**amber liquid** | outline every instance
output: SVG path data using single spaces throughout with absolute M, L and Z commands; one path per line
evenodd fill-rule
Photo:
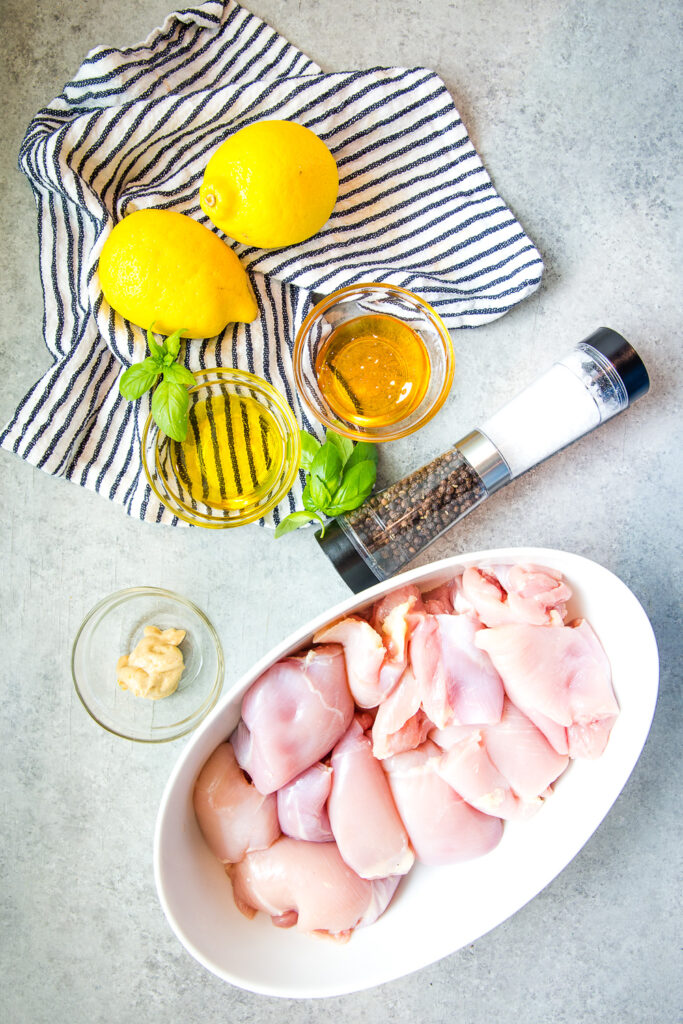
M 282 435 L 272 414 L 253 398 L 226 393 L 214 395 L 191 406 L 187 439 L 182 443 L 173 442 L 171 456 L 174 473 L 190 501 L 228 510 L 237 510 L 252 505 L 272 488 L 281 473 L 284 455 L 284 445 Z
M 357 317 L 338 326 L 325 341 L 317 356 L 315 366 L 319 388 L 330 407 L 340 418 L 360 426 L 382 426 L 394 424 L 406 418 L 420 405 L 428 386 L 430 367 L 428 352 L 420 336 L 402 321 L 384 313 Z

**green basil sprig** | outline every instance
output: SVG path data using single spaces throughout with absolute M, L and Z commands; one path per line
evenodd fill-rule
M 134 364 L 123 373 L 119 382 L 119 389 L 122 396 L 129 401 L 137 400 L 163 377 L 154 391 L 151 408 L 152 416 L 161 431 L 174 440 L 182 442 L 186 439 L 188 428 L 189 394 L 187 389 L 195 384 L 194 375 L 184 366 L 176 362 L 179 351 L 182 328 L 168 337 L 160 345 L 156 342 L 149 328 L 147 336 L 150 355 L 141 362 Z
M 325 522 L 323 516 L 333 517 L 359 507 L 371 494 L 376 479 L 377 447 L 367 442 L 354 443 L 349 439 L 327 429 L 325 443 L 321 445 L 316 438 L 302 430 L 301 435 L 301 457 L 300 466 L 309 474 L 303 492 L 304 511 L 297 511 L 284 518 L 276 528 L 275 537 L 279 537 L 306 524 L 315 519 L 322 523 L 324 536 Z

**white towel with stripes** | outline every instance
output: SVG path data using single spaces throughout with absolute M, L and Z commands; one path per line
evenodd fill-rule
M 35 466 L 102 494 L 142 520 L 180 525 L 151 492 L 141 467 L 140 440 L 151 397 L 129 404 L 119 395 L 118 382 L 123 369 L 146 354 L 145 332 L 113 315 L 99 288 L 96 263 L 111 226 L 132 210 L 150 207 L 177 210 L 216 230 L 199 208 L 198 191 L 208 157 L 231 133 L 252 122 L 273 118 L 297 121 L 313 130 L 332 149 L 340 174 L 339 198 L 329 222 L 315 238 L 294 247 L 265 251 L 229 242 L 250 274 L 261 314 L 251 325 L 229 325 L 220 336 L 186 345 L 185 363 L 193 370 L 216 365 L 239 367 L 266 378 L 285 395 L 302 427 L 321 436 L 300 405 L 295 391 L 291 358 L 294 335 L 312 304 L 312 297 L 358 281 L 384 281 L 415 291 L 433 305 L 450 329 L 478 326 L 498 317 L 537 288 L 544 268 L 540 255 L 496 191 L 440 78 L 426 68 L 384 68 L 327 74 L 261 20 L 231 0 L 174 13 L 140 45 L 130 49 L 98 48 L 91 52 L 61 95 L 34 117 L 22 145 L 19 164 L 32 185 L 37 206 L 41 274 L 45 300 L 44 338 L 54 363 L 26 395 L 0 436 L 1 445 Z M 271 525 L 301 505 L 302 478 L 267 521 Z

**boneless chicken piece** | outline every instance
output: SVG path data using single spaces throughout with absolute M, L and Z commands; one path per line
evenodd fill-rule
M 259 909 L 272 917 L 273 923 L 281 927 L 296 927 L 305 933 L 324 932 L 339 938 L 347 938 L 354 927 L 372 923 L 385 909 L 394 893 L 399 880 L 384 879 L 373 882 L 360 878 L 343 860 L 335 843 L 313 843 L 282 837 L 267 850 L 249 854 L 238 864 L 228 869 L 236 905 L 249 918 Z
M 513 622 L 525 622 L 536 625 L 561 625 L 566 615 L 566 602 L 572 597 L 572 592 L 558 571 L 540 566 L 496 566 L 487 570 L 475 567 L 466 569 L 461 580 L 465 598 L 471 603 L 482 622 L 489 628 Z
M 277 791 L 277 809 L 281 831 L 292 838 L 316 842 L 328 842 L 333 838 L 326 806 L 332 784 L 332 770 L 331 766 L 318 762 Z
M 569 626 L 550 627 L 525 624 L 510 624 L 481 631 L 476 638 L 477 645 L 488 653 L 501 676 L 510 699 L 542 729 L 545 719 L 566 730 L 568 752 L 571 757 L 597 758 L 603 751 L 619 709 L 612 687 L 609 662 L 593 630 L 584 619 Z
M 474 607 L 464 594 L 463 585 L 463 574 L 459 573 L 450 580 L 423 594 L 424 609 L 431 614 L 459 614 L 464 613 L 475 614 Z
M 444 615 L 425 615 L 412 633 L 410 644 L 410 661 L 420 691 L 422 707 L 430 720 L 440 729 L 453 722 L 464 724 L 476 724 L 494 722 L 500 719 L 504 695 L 503 684 L 491 660 L 475 643 L 475 636 L 483 630 L 482 624 L 470 614 Z
M 202 769 L 195 784 L 193 801 L 196 817 L 207 844 L 217 858 L 226 863 L 238 862 L 247 853 L 269 847 L 280 835 L 275 795 L 263 796 L 246 778 L 237 761 L 231 744 L 225 741 L 214 751 Z
M 374 605 L 370 623 L 381 637 L 385 650 L 385 657 L 380 669 L 379 684 L 381 692 L 390 694 L 404 673 L 408 660 L 408 644 L 411 631 L 420 620 L 424 611 L 421 595 L 417 587 L 407 584 L 381 599 Z
M 530 801 L 542 795 L 567 767 L 568 757 L 557 752 L 538 728 L 506 697 L 500 722 L 495 725 L 485 727 L 484 732 L 487 751 L 493 763 L 507 780 L 515 794 L 523 800 Z
M 407 834 L 396 808 L 386 777 L 379 762 L 373 757 L 370 739 L 365 734 L 360 721 L 356 717 L 345 735 L 332 752 L 333 783 L 328 803 L 328 812 L 333 835 L 343 859 L 360 877 L 372 879 L 405 874 L 410 870 L 414 861 Z
M 325 645 L 310 650 L 305 655 L 286 658 L 272 666 L 250 687 L 242 702 L 242 718 L 232 739 L 238 762 L 250 776 L 259 791 L 265 794 L 273 793 L 326 755 L 346 731 L 353 717 L 353 701 L 348 688 L 343 650 L 339 645 Z
M 319 631 L 313 638 L 313 643 L 334 644 L 341 644 L 343 648 L 348 679 L 348 685 L 354 700 L 362 708 L 375 708 L 387 694 L 394 680 L 380 680 L 380 672 L 386 653 L 381 637 L 365 619 L 349 617 Z
M 503 824 L 499 818 L 480 812 L 465 802 L 459 794 L 439 775 L 437 770 L 442 751 L 428 740 L 417 749 L 397 755 L 382 762 L 387 774 L 394 799 L 419 861 L 427 865 L 443 865 L 469 860 L 487 853 L 497 845 L 502 836 Z
M 407 667 L 397 685 L 379 707 L 372 728 L 373 756 L 378 759 L 383 759 L 397 753 L 417 747 L 424 741 L 433 725 L 420 706 L 421 700 L 419 689 L 411 668 Z
M 435 730 L 429 736 L 446 750 L 438 765 L 437 771 L 462 797 L 479 810 L 506 819 L 526 817 L 539 809 L 552 784 L 567 766 L 568 758 L 557 753 L 533 723 L 506 698 L 500 722 L 489 726 L 453 727 L 443 731 Z

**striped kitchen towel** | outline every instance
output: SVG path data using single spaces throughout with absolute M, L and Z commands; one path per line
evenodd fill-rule
M 251 122 L 273 118 L 294 120 L 312 129 L 332 149 L 340 174 L 339 198 L 329 222 L 315 238 L 291 248 L 265 251 L 230 242 L 251 277 L 261 316 L 250 325 L 230 325 L 217 337 L 185 345 L 188 367 L 235 366 L 265 377 L 286 396 L 303 428 L 320 434 L 299 403 L 294 386 L 291 355 L 295 333 L 312 304 L 311 296 L 359 281 L 385 281 L 417 292 L 435 307 L 450 329 L 478 326 L 498 317 L 538 287 L 543 267 L 539 254 L 495 189 L 440 78 L 425 68 L 383 68 L 327 74 L 266 24 L 231 0 L 174 13 L 140 45 L 130 49 L 99 48 L 91 52 L 61 95 L 34 117 L 21 147 L 20 166 L 31 182 L 37 204 L 41 275 L 45 298 L 44 337 L 54 363 L 24 398 L 0 437 L 2 446 L 53 475 L 63 476 L 122 505 L 128 514 L 152 522 L 178 523 L 149 490 L 139 456 L 141 431 L 149 411 L 149 394 L 135 404 L 123 401 L 117 388 L 122 370 L 146 354 L 145 333 L 112 312 L 99 288 L 97 265 L 102 246 L 113 225 L 130 211 L 150 207 L 180 211 L 216 230 L 199 209 L 198 190 L 209 155 L 232 133 Z M 269 525 L 301 505 L 301 479 L 269 519 Z

